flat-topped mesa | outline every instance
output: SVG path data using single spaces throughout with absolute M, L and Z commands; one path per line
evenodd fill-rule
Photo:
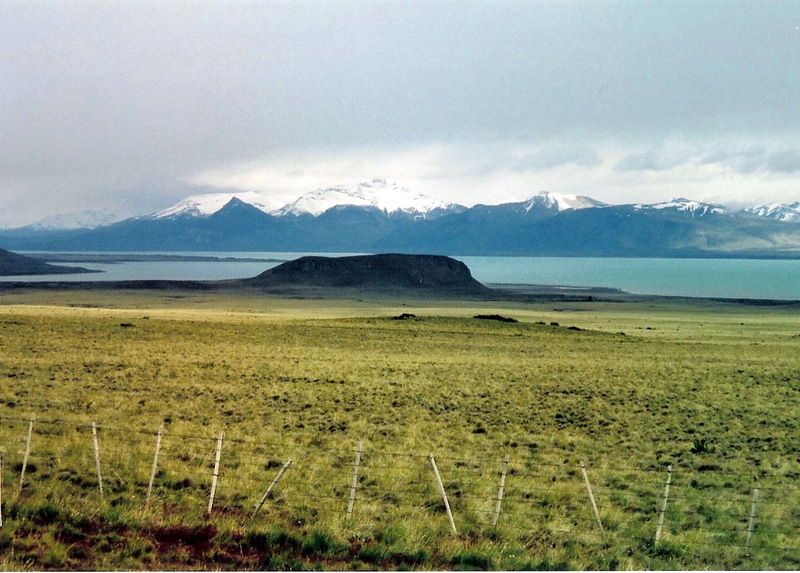
M 446 256 L 401 254 L 379 254 L 358 256 L 334 257 L 308 256 L 284 263 L 244 282 L 249 285 L 266 287 L 301 286 L 336 288 L 419 289 L 466 293 L 486 293 L 489 289 L 474 279 L 466 264 Z

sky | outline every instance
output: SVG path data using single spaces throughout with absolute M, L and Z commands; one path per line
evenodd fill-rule
M 540 191 L 585 195 L 610 203 L 656 202 L 678 197 L 742 206 L 800 200 L 800 3 L 796 0 L 621 1 L 317 0 L 0 0 L 0 222 L 5 228 L 24 225 L 55 214 L 102 208 L 126 217 L 157 211 L 193 194 L 239 190 L 259 191 L 285 202 L 314 189 L 381 178 L 445 200 L 467 205 L 524 200 Z

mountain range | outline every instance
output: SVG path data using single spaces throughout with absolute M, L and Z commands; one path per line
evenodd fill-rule
M 775 257 L 800 258 L 800 201 L 789 205 L 771 204 L 735 212 L 724 206 L 680 198 L 656 204 L 609 205 L 588 197 L 541 192 L 525 201 L 467 207 L 442 201 L 381 180 L 375 180 L 357 185 L 315 190 L 288 204 L 278 205 L 269 197 L 253 192 L 194 195 L 162 211 L 92 228 L 62 229 L 34 226 L 0 231 L 0 243 L 4 248 L 20 250 L 181 251 L 384 252 L 471 255 L 715 257 Z

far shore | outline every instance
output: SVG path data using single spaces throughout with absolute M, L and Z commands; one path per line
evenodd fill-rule
M 633 294 L 619 289 L 596 287 L 574 287 L 554 285 L 487 283 L 488 293 L 477 295 L 445 290 L 421 289 L 379 289 L 352 287 L 333 288 L 292 285 L 270 288 L 246 287 L 237 279 L 214 281 L 147 280 L 105 281 L 60 281 L 56 280 L 39 282 L 19 281 L 0 281 L 0 297 L 7 295 L 22 296 L 31 295 L 37 300 L 47 293 L 140 293 L 144 296 L 150 294 L 156 297 L 181 298 L 188 295 L 214 298 L 216 294 L 227 298 L 240 296 L 246 299 L 265 297 L 273 300 L 280 299 L 302 301 L 347 301 L 381 303 L 442 302 L 451 301 L 458 304 L 472 302 L 485 304 L 500 303 L 524 304 L 578 303 L 584 311 L 596 304 L 655 304 L 673 306 L 720 304 L 754 308 L 780 308 L 794 311 L 800 308 L 800 300 L 760 299 L 711 297 L 690 297 L 659 295 Z
M 233 262 L 276 263 L 286 262 L 286 259 L 247 257 L 237 257 L 231 256 L 225 257 L 205 255 L 144 254 L 110 253 L 99 254 L 95 253 L 65 253 L 43 252 L 30 252 L 25 255 L 50 263 L 84 263 L 113 264 L 129 262 Z

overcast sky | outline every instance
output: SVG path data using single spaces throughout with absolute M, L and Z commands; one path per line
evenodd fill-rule
M 522 200 L 541 190 L 586 195 L 611 203 L 654 202 L 680 196 L 740 206 L 800 200 L 800 1 L 646 1 L 344 1 L 0 0 L 0 224 L 14 227 L 57 213 L 104 208 L 127 215 L 142 214 L 169 206 L 186 195 L 228 189 L 262 190 L 286 201 L 313 189 L 383 177 L 422 192 L 466 205 Z

